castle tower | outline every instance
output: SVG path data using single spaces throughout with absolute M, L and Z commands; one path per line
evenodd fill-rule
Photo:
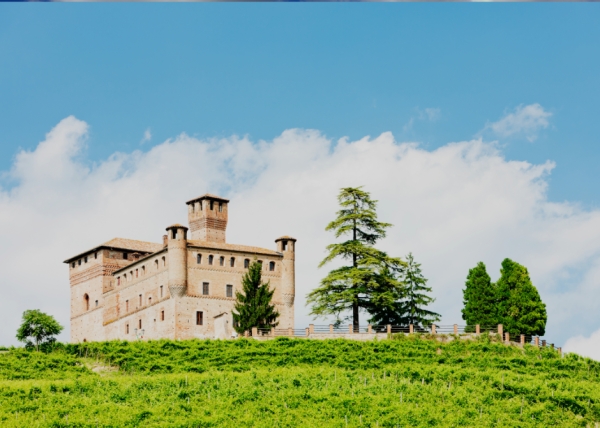
M 226 243 L 226 230 L 228 218 L 228 204 L 229 200 L 210 194 L 203 195 L 187 202 L 188 208 L 188 216 L 192 240 L 198 240 L 222 243 Z
M 171 296 L 177 297 L 181 297 L 186 294 L 187 288 L 187 232 L 188 228 L 178 224 L 167 227 L 168 264 L 169 262 L 168 277 L 168 285 Z
M 294 310 L 295 288 L 295 249 L 296 239 L 288 236 L 283 236 L 275 240 L 277 247 L 277 251 L 283 254 L 282 266 L 281 289 L 283 302 L 286 307 L 285 311 L 287 316 L 281 320 L 287 319 L 282 323 L 281 327 L 286 328 L 294 328 Z M 283 325 L 284 323 L 288 323 L 288 325 Z

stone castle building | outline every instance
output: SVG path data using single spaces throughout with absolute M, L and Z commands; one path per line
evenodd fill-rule
M 276 239 L 276 250 L 225 243 L 229 200 L 216 196 L 207 194 L 187 202 L 190 228 L 177 224 L 168 227 L 161 243 L 156 243 L 116 238 L 65 260 L 68 265 L 71 290 L 71 342 L 98 341 L 118 339 L 133 340 L 137 338 L 152 339 L 228 338 L 234 335 L 232 314 L 236 291 L 241 291 L 241 280 L 250 264 L 256 260 L 262 263 L 263 281 L 269 281 L 274 293 L 273 301 L 280 315 L 278 328 L 294 328 L 295 268 L 295 239 L 287 236 Z

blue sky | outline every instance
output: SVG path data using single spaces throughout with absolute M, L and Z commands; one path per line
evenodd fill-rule
M 201 137 L 249 134 L 253 139 L 270 139 L 289 128 L 315 128 L 335 139 L 346 135 L 354 139 L 391 130 L 398 139 L 418 141 L 429 148 L 472 137 L 486 124 L 521 104 L 538 103 L 553 114 L 551 124 L 533 144 L 518 138 L 503 142 L 506 158 L 541 162 L 551 158 L 558 164 L 551 177 L 550 199 L 575 200 L 594 207 L 600 204 L 596 166 L 600 160 L 600 136 L 597 125 L 600 102 L 600 8 L 594 4 L 347 4 L 285 5 L 275 4 L 117 4 L 43 5 L 1 4 L 0 13 L 0 168 L 6 170 L 19 148 L 32 149 L 59 120 L 71 114 L 91 124 L 89 160 L 103 159 L 115 151 L 147 150 L 153 145 L 184 132 Z M 440 109 L 437 121 L 416 120 L 408 130 L 406 124 L 426 108 Z M 153 138 L 141 148 L 138 144 L 149 127 Z
M 64 259 L 116 236 L 159 242 L 167 224 L 187 222 L 185 201 L 208 191 L 231 198 L 229 242 L 273 248 L 275 237 L 288 234 L 298 238 L 296 322 L 298 329 L 313 321 L 303 297 L 318 284 L 325 271 L 317 269 L 325 248 L 334 238 L 323 230 L 336 211 L 335 198 L 339 187 L 364 185 L 380 203 L 380 219 L 395 224 L 381 248 L 400 257 L 412 251 L 428 277 L 444 324 L 461 323 L 462 288 L 469 268 L 484 260 L 494 281 L 504 256 L 525 264 L 549 309 L 548 338 L 600 359 L 600 201 L 597 166 L 600 162 L 600 4 L 93 4 L 0 4 L 0 231 L 3 298 L 0 303 L 0 344 L 11 343 L 22 310 L 36 307 L 55 315 L 65 325 L 69 325 L 69 289 Z

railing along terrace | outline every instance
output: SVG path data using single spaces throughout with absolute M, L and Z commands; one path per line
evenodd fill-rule
M 350 335 L 373 334 L 413 334 L 452 335 L 467 337 L 483 334 L 499 335 L 504 344 L 516 344 L 522 346 L 529 344 L 538 347 L 555 349 L 554 344 L 547 344 L 546 340 L 538 336 L 524 335 L 511 335 L 503 330 L 503 325 L 460 325 L 456 324 L 450 325 L 439 324 L 423 325 L 415 325 L 411 324 L 402 326 L 388 325 L 363 325 L 355 326 L 351 324 L 345 325 L 338 324 L 320 325 L 311 324 L 305 329 L 286 328 L 280 328 L 262 329 L 254 328 L 244 333 L 245 337 L 265 338 L 284 337 L 320 337 L 329 334 L 346 337 Z M 556 350 L 561 354 L 561 347 Z

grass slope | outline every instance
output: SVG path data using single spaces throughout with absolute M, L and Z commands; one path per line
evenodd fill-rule
M 51 354 L 45 354 L 16 349 L 0 355 L 0 425 L 4 427 L 108 427 L 163 426 L 192 427 L 228 426 L 245 427 L 315 426 L 350 427 L 482 426 L 525 427 L 531 426 L 593 427 L 600 418 L 600 363 L 573 355 L 560 359 L 556 352 L 529 347 L 508 347 L 487 339 L 442 343 L 416 335 L 373 342 L 338 340 L 323 341 L 285 338 L 264 342 L 243 339 L 232 341 L 169 341 L 92 343 L 62 346 Z M 119 372 L 96 373 L 88 368 L 96 364 L 118 366 Z

